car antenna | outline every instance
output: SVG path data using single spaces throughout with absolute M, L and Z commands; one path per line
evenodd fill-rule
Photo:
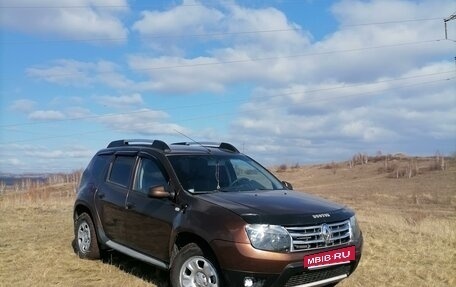
M 207 149 L 205 150 L 209 153 L 211 152 L 210 149 L 205 146 L 199 142 L 197 142 L 197 141 L 193 139 L 181 132 L 176 129 L 174 129 L 174 131 L 185 137 L 189 139 L 196 144 L 199 145 L 205 149 Z

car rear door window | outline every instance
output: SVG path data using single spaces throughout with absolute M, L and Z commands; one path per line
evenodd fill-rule
M 109 179 L 110 182 L 115 183 L 124 187 L 128 187 L 130 182 L 131 175 L 135 164 L 135 157 L 127 156 L 117 156 L 113 162 L 110 174 Z

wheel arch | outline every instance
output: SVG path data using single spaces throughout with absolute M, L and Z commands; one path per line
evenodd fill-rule
M 94 217 L 90 208 L 85 205 L 81 203 L 77 203 L 74 208 L 73 219 L 75 220 L 83 213 L 87 213 L 91 218 L 95 225 L 95 222 Z
M 189 232 L 180 232 L 175 238 L 170 261 L 170 266 L 172 266 L 174 258 L 177 253 L 177 251 L 181 249 L 188 244 L 193 243 L 199 246 L 203 252 L 210 256 L 210 257 L 217 262 L 213 262 L 219 267 L 219 263 L 216 254 L 213 250 L 209 243 L 203 238 L 193 233 Z

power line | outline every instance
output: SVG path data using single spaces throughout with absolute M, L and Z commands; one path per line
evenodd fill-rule
M 443 19 L 444 23 L 445 37 L 446 40 L 450 40 L 451 41 L 456 42 L 456 41 L 450 38 L 448 38 L 447 23 L 448 22 L 456 19 L 456 12 L 446 18 Z
M 29 5 L 4 5 L 0 6 L 0 9 L 62 9 L 85 9 L 89 8 L 104 9 L 111 9 L 126 8 L 135 9 L 154 8 L 166 6 L 167 3 L 160 2 L 149 5 L 136 5 L 138 4 L 130 5 L 108 5 L 110 4 L 103 5 L 99 4 L 87 5 Z M 186 3 L 182 3 L 172 6 L 168 6 L 173 8 L 180 7 L 197 7 L 206 6 L 212 4 L 220 4 L 220 1 L 201 1 L 201 3 L 194 3 L 190 4 Z M 298 0 L 300 1 L 281 0 L 281 2 L 293 2 L 296 4 L 306 4 L 305 2 Z M 163 3 L 165 5 L 159 5 Z
M 163 6 L 158 4 L 154 5 L 108 5 L 110 4 L 102 5 L 97 5 L 55 5 L 51 6 L 47 5 L 8 5 L 0 6 L 0 9 L 12 9 L 16 10 L 23 9 L 88 9 L 92 8 L 101 9 L 107 9 L 130 8 L 154 8 L 158 7 Z M 199 3 L 189 4 L 182 3 L 172 7 L 193 7 L 206 6 L 202 3 L 198 4 Z
M 208 33 L 188 34 L 184 35 L 180 34 L 170 35 L 162 35 L 158 34 L 154 35 L 141 35 L 140 39 L 167 39 L 190 38 L 206 38 L 227 36 L 240 35 L 250 35 L 272 33 L 295 32 L 305 32 L 306 30 L 302 28 L 276 28 L 278 29 L 258 30 L 231 32 L 220 32 Z M 0 45 L 14 44 L 12 45 L 21 44 L 37 44 L 64 43 L 87 42 L 118 42 L 128 40 L 128 37 L 110 37 L 106 38 L 90 38 L 68 39 L 37 40 L 31 41 L 0 41 Z M 440 20 L 444 18 L 422 18 L 418 19 L 412 19 L 398 20 L 379 22 L 364 23 L 341 25 L 340 28 L 348 28 L 366 26 L 378 25 L 395 24 L 413 22 L 418 22 Z
M 430 81 L 417 83 L 399 87 L 391 88 L 384 89 L 375 91 L 360 93 L 357 94 L 343 95 L 326 98 L 307 100 L 306 103 L 325 102 L 329 100 L 334 100 L 351 97 L 359 97 L 365 95 L 376 94 L 380 92 L 384 92 L 393 90 L 406 88 L 418 86 L 423 86 L 432 84 L 440 82 L 449 81 L 456 79 L 456 77 L 448 78 Z M 254 111 L 258 111 L 280 109 L 284 106 L 273 106 L 275 107 L 258 108 L 256 107 L 253 109 L 245 111 L 228 113 L 212 115 L 195 117 L 191 118 L 181 119 L 180 121 L 176 121 L 176 123 L 204 119 L 221 117 L 235 115 L 239 113 L 246 113 L 250 114 Z
M 442 17 L 434 17 L 432 18 L 419 18 L 413 19 L 393 20 L 389 21 L 373 22 L 364 23 L 346 24 L 340 25 L 340 27 L 349 27 L 366 26 L 377 25 L 396 24 L 412 22 L 420 22 L 437 20 L 441 20 L 444 18 Z
M 376 81 L 372 83 L 361 84 L 345 85 L 341 86 L 317 89 L 296 91 L 289 92 L 271 96 L 265 96 L 265 98 L 273 98 L 280 97 L 288 95 L 297 94 L 307 94 L 320 92 L 334 90 L 364 86 L 374 85 L 389 82 L 404 80 L 420 78 L 452 73 L 456 70 L 452 70 L 448 71 L 434 73 L 411 76 L 391 79 L 383 80 Z M 63 119 L 42 121 L 38 122 L 33 122 L 13 124 L 8 124 L 0 125 L 0 128 L 6 128 L 22 126 L 26 126 L 46 124 L 53 123 L 73 121 L 78 120 L 84 120 L 102 118 L 106 118 L 124 115 L 147 113 L 152 111 L 148 109 L 146 110 L 139 110 L 128 112 L 116 113 L 112 113 L 100 115 L 96 115 Z M 217 102 L 180 106 L 181 107 L 165 108 L 157 108 L 160 110 L 168 111 L 181 109 L 198 107 L 212 105 L 219 105 L 220 103 L 233 102 L 241 102 L 246 99 L 238 100 L 222 101 Z M 420 85 L 424 82 L 418 83 L 396 88 L 401 88 L 416 85 Z M 433 83 L 434 81 L 428 82 L 423 83 Z M 342 96 L 347 98 L 347 95 Z M 441 79 L 436 81 L 442 81 Z
M 0 9 L 65 9 L 85 9 L 89 8 L 104 9 L 114 9 L 123 8 L 138 9 L 164 7 L 170 7 L 174 8 L 179 7 L 198 7 L 212 5 L 219 5 L 221 1 L 213 0 L 215 1 L 201 1 L 201 3 L 181 3 L 173 5 L 173 3 L 170 3 L 154 1 L 156 3 L 143 5 L 135 4 L 128 5 L 112 4 L 101 4 L 79 5 L 4 5 L 0 6 Z M 268 2 L 264 1 L 260 1 L 261 5 L 262 4 L 273 6 L 275 4 L 289 3 L 298 4 L 306 4 L 306 1 L 298 0 L 280 0 L 279 3 L 275 3 L 279 1 Z M 251 4 L 246 1 L 243 1 L 242 4 Z
M 282 59 L 287 59 L 304 57 L 326 55 L 334 54 L 339 53 L 347 53 L 354 52 L 377 49 L 397 47 L 415 45 L 425 44 L 437 42 L 442 41 L 442 39 L 434 39 L 432 40 L 428 40 L 413 42 L 408 42 L 385 45 L 372 46 L 366 47 L 346 49 L 336 50 L 330 51 L 309 53 L 289 55 L 282 56 L 264 57 L 226 61 L 191 64 L 183 65 L 165 66 L 142 68 L 137 68 L 132 70 L 136 71 L 159 70 L 181 68 L 194 67 L 207 66 L 228 64 L 232 64 L 254 62 L 275 60 Z
M 231 32 L 204 33 L 195 34 L 179 35 L 141 35 L 141 39 L 162 39 L 185 38 L 192 38 L 215 37 L 249 34 L 277 33 L 285 32 L 300 31 L 305 31 L 300 28 L 284 28 L 282 29 L 258 30 Z M 119 41 L 124 41 L 128 39 L 128 37 L 119 37 L 117 38 L 97 38 L 77 39 L 55 40 L 28 41 L 4 41 L 0 42 L 0 44 L 21 44 L 44 43 L 63 43 L 70 42 L 68 43 L 77 42 L 99 42 L 110 41 L 114 42 Z
M 265 61 L 306 57 L 328 55 L 340 53 L 345 53 L 358 52 L 370 50 L 389 48 L 410 46 L 441 42 L 444 39 L 434 39 L 432 40 L 427 40 L 412 42 L 407 42 L 385 45 L 372 46 L 356 48 L 336 50 L 320 52 L 315 52 L 280 56 L 264 57 L 260 57 L 247 59 L 243 59 L 224 61 L 200 63 L 176 65 L 165 66 L 149 67 L 130 69 L 137 72 L 144 71 L 162 70 L 185 68 L 203 67 L 210 66 L 234 64 Z M 51 77 L 55 78 L 72 76 L 75 75 L 79 75 L 82 71 L 78 71 L 73 73 L 55 73 L 46 75 L 46 77 Z M 119 73 L 116 71 L 107 71 L 103 72 L 95 72 L 94 74 L 100 75 L 103 74 L 114 74 Z M 3 80 L 7 79 L 12 77 L 1 77 Z M 46 68 L 42 68 L 41 70 L 46 70 Z
M 449 81 L 456 79 L 455 77 L 451 78 L 448 78 L 430 81 L 417 83 L 404 86 L 400 87 L 391 88 L 380 90 L 364 93 L 337 96 L 329 98 L 309 100 L 305 102 L 308 103 L 323 102 L 325 101 L 338 99 L 356 96 L 357 97 L 365 95 L 369 95 L 387 91 L 418 86 L 423 86 L 433 84 L 438 82 Z M 210 115 L 204 116 L 192 117 L 178 120 L 173 123 L 185 123 L 191 121 L 200 120 L 214 118 L 221 118 L 229 116 L 241 114 L 245 113 L 250 114 L 254 111 L 271 110 L 284 108 L 281 106 L 273 106 L 275 107 L 259 108 L 235 112 Z M 45 137 L 23 140 L 7 142 L 0 142 L 1 145 L 10 144 L 14 144 L 18 143 L 52 139 L 61 138 L 66 138 L 88 134 L 98 133 L 106 131 L 106 129 L 101 130 L 91 131 L 64 135 L 62 135 Z

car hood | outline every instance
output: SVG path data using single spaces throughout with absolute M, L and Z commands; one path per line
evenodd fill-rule
M 203 195 L 204 199 L 212 203 L 226 208 L 240 215 L 247 223 L 293 225 L 304 225 L 316 223 L 345 220 L 354 213 L 352 211 L 338 204 L 301 192 L 286 190 L 274 190 L 270 191 L 242 192 L 220 192 Z

